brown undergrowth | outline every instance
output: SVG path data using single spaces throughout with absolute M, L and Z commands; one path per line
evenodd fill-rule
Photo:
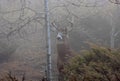
M 33 80 L 28 80 L 26 79 L 26 76 L 24 72 L 23 75 L 21 77 L 19 76 L 18 78 L 17 75 L 12 74 L 11 72 L 9 72 L 5 74 L 4 75 L 2 74 L 0 75 L 0 81 L 33 81 Z M 44 80 L 45 78 L 43 77 L 43 78 L 41 78 L 40 80 L 37 80 L 37 81 L 46 81 Z M 36 81 L 36 80 L 35 81 Z

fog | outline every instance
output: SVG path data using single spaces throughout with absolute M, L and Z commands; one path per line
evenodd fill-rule
M 28 79 L 33 79 L 37 80 L 41 78 L 41 77 L 45 75 L 47 57 L 46 56 L 47 45 L 46 44 L 46 30 L 45 23 L 44 0 L 0 0 L 0 73 L 5 73 L 10 71 L 19 76 L 20 76 L 25 73 L 26 73 L 27 80 Z M 110 48 L 120 48 L 120 22 L 119 24 L 120 18 L 120 13 L 119 2 L 117 5 L 114 0 L 113 1 L 105 0 L 49 0 L 50 24 L 51 28 L 52 58 L 52 68 L 54 78 L 56 79 L 55 75 L 57 75 L 57 70 L 56 66 L 57 66 L 56 62 L 57 58 L 57 42 L 58 44 L 57 36 L 58 32 L 60 32 L 65 33 L 60 29 L 64 29 L 67 28 L 67 33 L 69 45 L 71 49 L 75 52 L 79 52 L 82 50 L 89 49 L 88 42 L 94 43 L 103 46 Z M 56 24 L 58 28 L 58 30 L 56 29 L 52 23 Z

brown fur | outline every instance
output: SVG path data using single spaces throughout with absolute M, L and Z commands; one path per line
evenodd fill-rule
M 64 79 L 64 65 L 68 63 L 69 59 L 74 55 L 72 53 L 69 45 L 67 39 L 63 39 L 65 40 L 59 42 L 59 40 L 57 44 L 58 57 L 57 62 L 57 66 L 59 74 L 59 81 L 63 81 Z

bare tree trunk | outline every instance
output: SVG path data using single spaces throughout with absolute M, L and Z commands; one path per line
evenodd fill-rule
M 116 26 L 112 25 L 111 37 L 110 46 L 111 48 L 115 48 L 115 35 L 114 37 L 115 31 L 115 27 Z
M 115 11 L 109 15 L 111 15 L 111 24 L 112 28 L 111 33 L 111 42 L 110 40 L 111 45 L 110 43 L 111 48 L 115 48 L 115 40 L 116 34 L 115 36 L 116 32 L 116 22 L 118 19 L 117 20 L 119 13 L 118 14 L 119 9 L 119 5 L 117 5 L 119 4 L 115 4 Z M 117 3 L 120 1 L 116 0 L 115 0 L 116 2 Z

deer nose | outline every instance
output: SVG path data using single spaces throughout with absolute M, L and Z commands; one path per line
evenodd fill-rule
M 56 39 L 61 40 L 63 40 L 59 37 Z
M 58 33 L 57 38 L 58 40 L 62 40 L 63 39 L 62 35 Z

